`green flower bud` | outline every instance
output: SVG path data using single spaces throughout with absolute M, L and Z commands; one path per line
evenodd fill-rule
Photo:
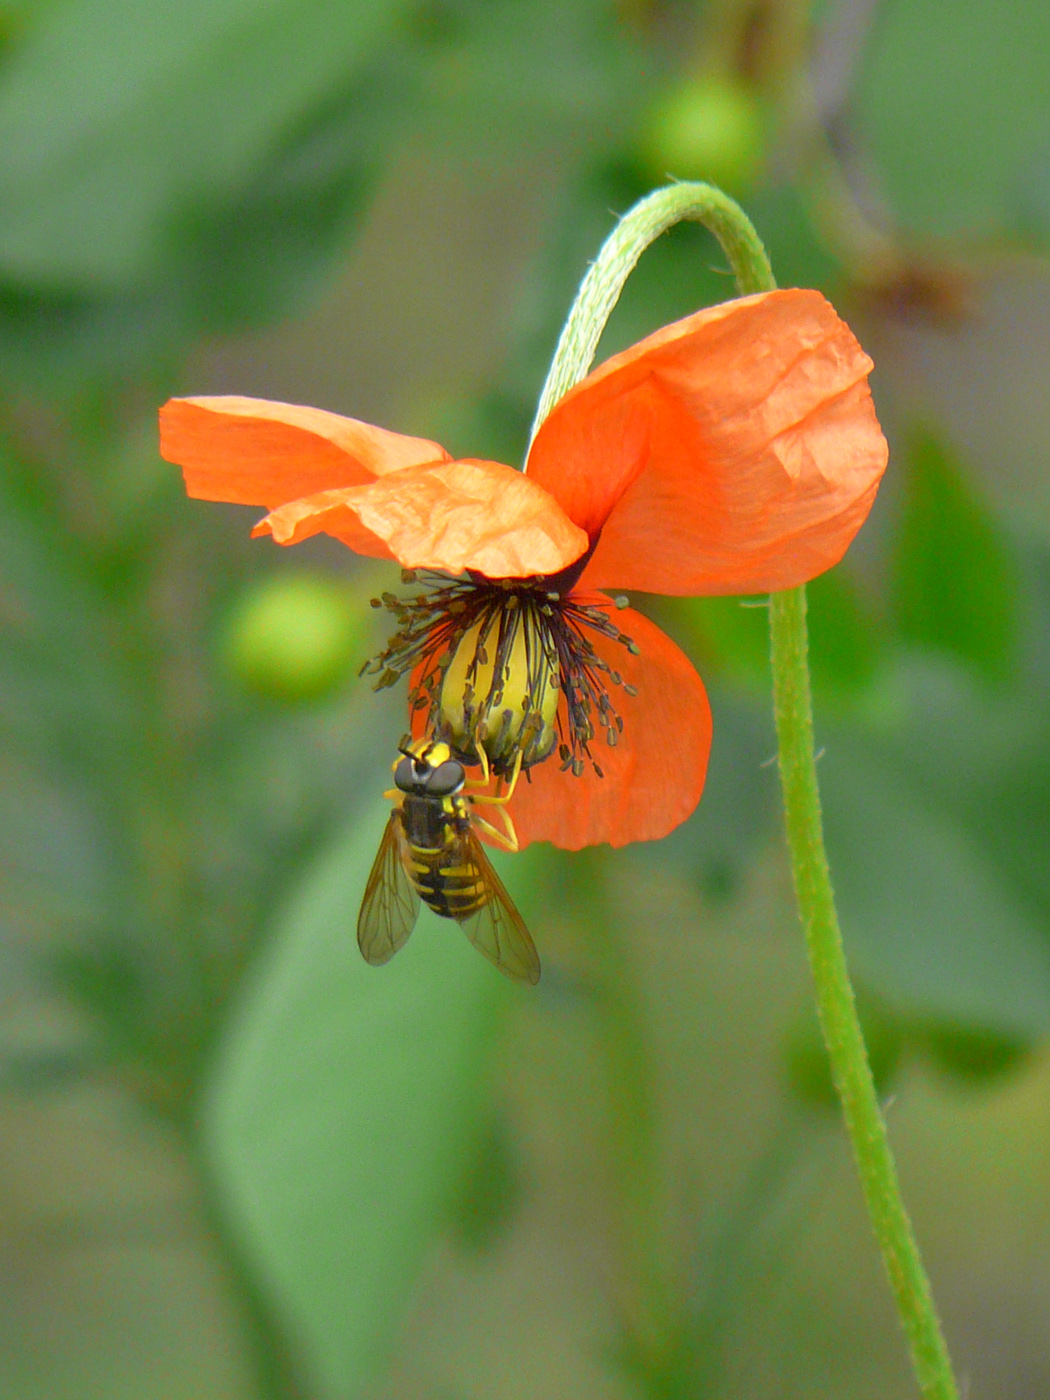
M 291 704 L 315 701 L 332 693 L 359 664 L 365 640 L 366 625 L 344 585 L 321 575 L 296 574 L 269 578 L 251 586 L 236 605 L 227 622 L 221 644 L 225 667 L 243 689 L 258 696 Z
M 700 78 L 687 81 L 669 90 L 651 111 L 640 138 L 639 153 L 649 175 L 661 181 L 669 175 L 682 180 L 704 180 L 736 195 L 749 189 L 763 162 L 765 151 L 764 123 L 759 105 L 749 87 L 728 78 Z

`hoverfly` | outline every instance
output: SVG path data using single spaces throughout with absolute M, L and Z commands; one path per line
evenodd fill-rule
M 514 980 L 535 984 L 540 976 L 540 961 L 529 932 L 484 851 L 475 828 L 480 827 L 510 849 L 517 850 L 517 838 L 503 805 L 509 800 L 519 771 L 515 770 L 505 794 L 492 796 L 467 791 L 469 787 L 487 787 L 487 764 L 482 753 L 483 780 L 469 785 L 464 767 L 446 743 L 423 738 L 401 746 L 393 768 L 395 788 L 385 794 L 395 802 L 366 887 L 358 922 L 358 944 L 366 962 L 383 965 L 405 944 L 415 924 L 421 898 L 437 915 L 457 921 L 475 947 L 501 971 Z M 503 818 L 503 832 L 471 810 L 478 803 L 492 803 Z

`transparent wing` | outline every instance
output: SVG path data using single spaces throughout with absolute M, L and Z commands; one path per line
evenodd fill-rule
M 396 809 L 391 814 L 369 877 L 359 914 L 357 935 L 360 951 L 368 964 L 381 965 L 388 961 L 406 942 L 416 922 L 419 908 L 419 897 L 406 872 L 403 856 L 405 837 L 399 814 Z
M 471 831 L 462 836 L 462 865 L 473 867 L 476 885 L 484 892 L 485 902 L 475 912 L 457 920 L 474 947 L 512 979 L 534 985 L 540 978 L 540 959 L 526 926 L 475 834 Z

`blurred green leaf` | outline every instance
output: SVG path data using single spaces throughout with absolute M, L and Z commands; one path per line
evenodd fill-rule
M 782 287 L 813 287 L 821 289 L 833 300 L 842 278 L 841 266 L 818 234 L 812 215 L 793 186 L 781 184 L 760 186 L 747 201 L 747 210 L 767 249 L 778 284 Z
M 876 678 L 882 654 L 882 629 L 874 612 L 846 567 L 841 566 L 822 574 L 807 585 L 807 617 L 810 640 L 810 658 L 814 690 L 818 703 L 847 701 L 864 693 Z
M 440 43 L 429 79 L 434 103 L 435 130 L 460 145 L 468 144 L 476 153 L 490 143 L 511 149 L 538 137 L 563 169 L 586 148 L 607 150 L 620 144 L 630 125 L 632 116 L 647 94 L 648 65 L 645 51 L 611 6 L 590 0 L 500 0 L 455 0 L 429 7 L 429 33 Z
M 978 842 L 945 811 L 926 804 L 923 793 L 896 776 L 842 734 L 833 740 L 820 765 L 828 849 L 847 948 L 859 974 L 896 1010 L 912 1019 L 954 1024 L 1026 1041 L 1050 1031 L 1050 944 L 1007 883 L 1002 881 Z
M 730 899 L 738 890 L 748 862 L 768 839 L 779 809 L 779 788 L 774 762 L 776 743 L 770 707 L 735 687 L 725 686 L 709 675 L 705 676 L 713 717 L 713 739 L 703 797 L 691 817 L 662 841 L 640 843 L 629 848 L 624 859 L 658 868 L 674 865 L 686 879 L 698 882 L 706 898 L 714 904 Z
M 494 1108 L 487 1116 L 481 1136 L 452 1205 L 452 1219 L 457 1238 L 466 1248 L 479 1252 L 489 1249 L 504 1232 L 518 1205 L 522 1194 L 521 1167 L 506 1114 Z
M 187 0 L 175 7 L 158 0 L 73 0 L 51 12 L 26 37 L 5 69 L 0 96 L 0 263 L 6 275 L 42 290 L 122 288 L 155 272 L 178 225 L 197 212 L 236 202 L 303 115 L 342 86 L 390 35 L 406 0 L 382 0 L 366 5 L 317 0 Z
M 1050 141 L 1046 146 L 1022 171 L 1015 190 L 1015 203 L 1020 226 L 1034 238 L 1045 245 L 1050 244 Z
M 992 691 L 969 673 L 927 652 L 914 652 L 898 667 L 893 684 L 893 728 L 880 736 L 880 752 L 900 778 L 966 830 L 1046 935 L 1050 938 L 1050 865 L 1044 855 L 1050 847 L 1050 747 L 1047 724 L 1050 713 L 1050 656 L 1044 654 L 1050 634 L 1045 600 L 1040 608 L 1032 592 L 1026 596 L 1024 666 L 1017 685 Z
M 788 1089 L 802 1103 L 811 1108 L 840 1113 L 840 1102 L 833 1082 L 830 1064 L 815 1006 L 809 1002 L 788 1031 L 782 1050 L 784 1075 Z M 905 1045 L 904 1026 L 880 1001 L 857 989 L 857 1007 L 876 1091 L 881 1097 L 890 1092 L 899 1070 Z
M 49 389 L 153 370 L 201 333 L 220 333 L 268 322 L 302 302 L 339 254 L 418 81 L 418 55 L 403 43 L 398 22 L 408 0 L 385 0 L 376 7 L 311 0 L 306 4 L 193 1 L 199 17 L 155 3 L 138 6 L 123 0 L 74 0 L 27 38 L 0 78 L 0 132 L 18 132 L 0 151 L 0 366 L 19 380 L 46 381 Z
M 766 597 L 746 599 L 724 596 L 674 600 L 670 607 L 685 633 L 687 648 L 696 653 L 701 665 L 705 660 L 716 667 L 732 680 L 769 690 L 770 683 L 768 610 Z
M 863 693 L 876 677 L 882 651 L 881 627 L 873 611 L 845 565 L 837 567 L 811 581 L 807 586 L 811 665 L 815 692 L 819 701 L 845 702 Z M 676 600 L 666 608 L 677 618 L 700 663 L 713 665 L 730 679 L 769 694 L 770 685 L 768 614 L 765 597 L 745 599 L 718 596 Z
M 924 1052 L 943 1072 L 965 1083 L 979 1085 L 999 1080 L 1021 1067 L 1029 1057 L 1031 1046 L 1018 1038 L 987 1031 L 977 1031 L 955 1026 L 924 1027 L 916 1036 Z
M 927 431 L 916 434 L 907 457 L 905 493 L 892 571 L 892 605 L 898 632 L 908 642 L 956 657 L 989 682 L 1003 680 L 1014 657 L 1018 620 L 1018 586 L 1015 563 L 996 522 L 967 481 L 960 466 L 942 443 Z
M 857 111 L 896 215 L 911 229 L 946 236 L 968 232 L 988 235 L 1008 223 L 1015 204 L 1018 174 L 1050 133 L 1050 9 L 1040 0 L 970 0 L 962 5 L 946 0 L 893 0 L 881 6 L 857 98 Z
M 216 1067 L 205 1128 L 231 1221 L 271 1295 L 289 1320 L 327 1394 L 349 1397 L 359 1393 L 382 1364 L 429 1243 L 448 1218 L 480 1125 L 480 1110 L 499 1006 L 510 987 L 472 948 L 454 925 L 425 914 L 407 947 L 386 967 L 374 969 L 362 962 L 354 937 L 357 909 L 388 811 L 375 807 L 329 850 L 278 923 L 272 947 L 248 985 Z M 530 867 L 527 855 L 515 867 L 518 884 Z

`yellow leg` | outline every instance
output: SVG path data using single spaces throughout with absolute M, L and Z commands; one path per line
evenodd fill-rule
M 487 787 L 490 779 L 490 769 L 487 754 L 483 743 L 476 743 L 476 750 L 482 770 L 482 777 L 480 781 L 483 787 Z
M 522 755 L 520 750 L 517 755 L 510 779 L 506 792 L 498 795 L 489 795 L 482 791 L 468 792 L 471 802 L 479 802 L 491 805 L 504 805 L 511 800 L 522 770 Z M 483 779 L 465 784 L 467 789 L 475 788 L 482 789 L 486 788 L 490 779 L 490 773 L 487 758 L 482 757 Z M 498 781 L 502 783 L 502 778 Z
M 480 815 L 472 814 L 471 820 L 473 826 L 482 830 L 490 837 L 510 852 L 517 852 L 520 848 L 515 828 L 508 812 L 502 806 L 497 813 L 502 820 L 506 829 L 504 833 Z

